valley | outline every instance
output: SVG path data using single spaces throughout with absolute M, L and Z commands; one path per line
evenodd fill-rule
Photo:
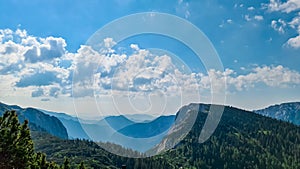
M 252 166 L 251 168 L 298 168 L 300 164 L 300 127 L 294 124 L 267 117 L 251 112 L 228 106 L 225 106 L 221 121 L 213 134 L 206 142 L 199 144 L 198 139 L 200 132 L 207 116 L 206 108 L 210 105 L 199 104 L 199 109 L 195 123 L 189 133 L 173 148 L 152 157 L 138 159 L 122 157 L 112 154 L 101 147 L 105 144 L 113 148 L 128 154 L 139 154 L 141 153 L 112 143 L 98 142 L 98 144 L 86 138 L 72 138 L 66 139 L 51 135 L 50 131 L 31 129 L 31 132 L 36 151 L 45 153 L 48 160 L 52 160 L 62 165 L 64 157 L 68 157 L 74 166 L 78 165 L 78 162 L 83 161 L 90 168 L 119 168 L 124 164 L 129 168 L 155 168 L 155 166 L 166 168 L 188 168 L 192 167 L 199 168 L 242 168 Z M 174 120 L 175 116 L 165 116 L 165 119 L 159 118 L 149 123 L 135 123 L 121 116 L 107 118 L 113 127 L 124 134 L 130 135 L 133 137 L 144 137 L 156 134 L 159 130 L 152 130 L 151 127 L 154 122 L 156 128 L 164 123 L 168 127 Z M 13 109 L 17 107 L 2 104 L 2 110 L 9 107 Z M 161 145 L 157 143 L 157 146 L 147 152 L 154 151 Z M 162 127 L 160 131 L 164 131 L 166 127 Z M 169 139 L 167 136 L 161 140 Z M 24 110 L 18 107 L 18 110 Z M 116 123 L 119 119 L 120 123 Z M 147 132 L 149 127 L 151 130 Z M 140 132 L 141 135 L 136 135 Z M 26 116 L 31 118 L 33 116 Z

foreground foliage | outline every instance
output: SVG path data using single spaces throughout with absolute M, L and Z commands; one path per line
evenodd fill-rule
M 23 124 L 20 124 L 17 115 L 15 111 L 6 111 L 0 119 L 0 169 L 22 169 L 26 168 L 35 169 L 58 169 L 62 168 L 63 169 L 70 168 L 69 163 L 67 157 L 64 164 L 60 166 L 53 162 L 48 162 L 46 159 L 46 155 L 42 153 L 34 153 L 34 147 L 33 142 L 31 138 L 30 131 L 28 126 L 28 122 L 26 119 Z M 78 168 L 85 168 L 82 163 Z

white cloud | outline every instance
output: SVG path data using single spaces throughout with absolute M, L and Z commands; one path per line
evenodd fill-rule
M 105 38 L 104 41 L 104 46 L 107 48 L 112 48 L 115 44 L 116 46 L 116 42 L 114 42 L 112 38 Z
M 245 15 L 244 17 L 246 21 L 251 21 L 251 19 L 249 15 Z
M 256 15 L 255 14 L 254 19 L 258 21 L 262 21 L 264 19 L 262 15 Z
M 286 45 L 287 45 L 293 48 L 298 48 L 299 50 L 300 46 L 300 35 L 298 34 L 297 36 L 289 39 L 286 43 Z
M 94 85 L 97 78 L 104 78 L 107 76 L 112 77 L 114 74 L 114 69 L 117 69 L 118 65 L 124 62 L 127 56 L 125 55 L 119 55 L 112 53 L 111 54 L 112 50 L 103 50 L 99 52 L 95 51 L 89 46 L 82 46 L 73 57 L 73 63 L 74 75 L 72 80 L 73 86 L 73 96 L 75 97 L 94 96 L 93 92 L 95 87 Z M 110 41 L 111 45 L 116 42 Z M 99 86 L 102 87 L 104 86 Z
M 233 70 L 227 77 L 227 82 L 229 86 L 234 87 L 238 90 L 248 89 L 253 87 L 257 84 L 262 83 L 270 87 L 291 87 L 294 85 L 299 85 L 300 83 L 300 73 L 289 69 L 284 67 L 280 65 L 276 66 L 267 66 L 257 67 L 253 68 L 251 72 L 247 74 L 243 75 L 233 76 Z
M 286 2 L 282 2 L 279 0 L 270 0 L 270 3 L 265 6 L 267 7 L 269 11 L 273 12 L 274 11 L 278 11 L 288 13 L 299 10 L 300 8 L 300 1 L 298 0 L 287 0 Z
M 171 61 L 170 57 L 165 55 L 161 56 L 155 55 L 144 49 L 140 49 L 138 52 L 128 57 L 129 58 L 122 63 L 124 64 L 120 64 L 116 71 L 112 82 L 112 86 L 114 89 L 121 90 L 145 91 L 154 90 L 164 86 L 162 83 L 168 83 L 170 84 L 165 86 L 166 88 L 172 84 L 173 85 L 172 79 L 168 79 L 170 74 L 174 74 L 174 66 Z
M 285 45 L 290 47 L 298 49 L 299 47 L 300 49 L 300 13 L 299 11 L 298 16 L 294 17 L 291 22 L 287 23 L 289 24 L 291 28 L 296 29 L 296 30 L 298 34 L 298 35 L 289 39 L 288 40 Z
M 238 8 L 237 7 L 243 8 L 244 6 L 244 4 L 236 4 L 238 3 L 234 4 L 234 8 Z
M 131 44 L 130 47 L 135 50 L 139 50 L 139 46 L 136 44 Z
M 0 30 L 1 43 L 0 44 L 0 51 L 1 55 L 0 60 L 0 75 L 5 79 L 8 77 L 13 78 L 13 83 L 5 87 L 13 89 L 8 91 L 14 91 L 8 94 L 13 95 L 17 93 L 31 93 L 31 97 L 40 97 L 44 95 L 48 92 L 45 88 L 51 86 L 56 86 L 65 91 L 70 88 L 71 70 L 69 67 L 62 67 L 58 64 L 64 61 L 68 55 L 65 49 L 66 43 L 64 39 L 51 37 L 44 38 L 40 38 L 28 35 L 26 31 L 18 29 L 15 31 L 8 29 Z M 49 88 L 52 92 L 52 96 L 58 96 L 59 92 Z
M 288 23 L 292 28 L 297 29 L 300 24 L 300 13 L 299 11 L 298 16 L 297 16 L 292 19 L 293 20 Z
M 244 17 L 246 21 L 250 21 L 254 19 L 254 20 L 261 21 L 264 19 L 262 15 L 256 15 L 253 17 L 251 17 L 251 16 L 247 14 L 247 15 L 244 16 Z
M 276 20 L 272 20 L 271 25 L 272 28 L 276 31 L 282 34 L 285 33 L 285 30 L 284 30 L 287 24 L 284 20 L 280 19 L 279 18 L 276 22 Z
M 252 6 L 250 7 L 248 7 L 247 10 L 252 11 L 256 9 Z
M 287 0 L 286 2 L 282 2 L 279 0 L 270 0 L 270 3 L 266 5 L 267 4 L 263 5 L 271 12 L 278 11 L 288 13 L 298 11 L 300 10 L 300 0 Z M 297 31 L 298 35 L 294 37 L 289 38 L 285 44 L 282 46 L 285 46 L 298 49 L 299 47 L 300 49 L 300 12 L 298 12 L 298 15 L 293 18 L 292 21 L 288 22 L 288 24 L 289 26 Z M 280 33 L 284 33 L 285 32 L 285 28 L 287 24 L 284 20 L 280 19 L 277 20 L 279 21 L 274 20 L 271 22 L 271 26 L 272 28 Z
M 72 97 L 82 97 L 102 95 L 110 95 L 113 91 L 125 96 L 129 92 L 137 94 L 148 94 L 159 91 L 161 94 L 177 96 L 184 92 L 193 95 L 198 88 L 200 92 L 206 92 L 213 88 L 217 92 L 222 92 L 222 86 L 226 78 L 229 89 L 238 91 L 248 89 L 261 83 L 271 87 L 288 87 L 300 84 L 300 73 L 281 66 L 265 66 L 253 68 L 249 73 L 243 75 L 239 75 L 234 70 L 228 69 L 224 71 L 209 70 L 205 73 L 182 72 L 172 61 L 172 57 L 165 55 L 157 55 L 145 49 L 141 49 L 135 44 L 131 44 L 130 47 L 135 50 L 132 55 L 118 54 L 110 49 L 115 43 L 112 39 L 108 38 L 103 41 L 105 50 L 95 51 L 90 46 L 81 46 L 77 52 L 71 53 L 65 50 L 66 42 L 61 38 L 50 37 L 42 39 L 28 35 L 26 31 L 18 31 L 0 30 L 2 39 L 0 46 L 0 52 L 2 56 L 0 59 L 0 79 L 6 83 L 1 83 L 1 96 L 22 94 L 30 97 L 51 98 L 58 98 L 61 96 Z M 29 62 L 26 52 L 34 48 L 41 50 L 44 47 L 49 51 L 53 50 L 53 53 L 60 53 L 61 57 L 47 57 Z M 9 39 L 11 35 L 19 37 L 18 43 Z M 299 46 L 299 43 L 291 43 L 290 45 Z
M 220 24 L 219 25 L 220 28 L 222 28 L 227 25 L 232 24 L 233 24 L 233 20 L 232 19 L 228 19 L 226 20 L 222 20 L 222 23 Z
M 30 44 L 33 42 L 30 40 L 25 39 L 22 41 L 25 46 L 27 44 L 25 43 L 32 45 L 31 48 L 30 48 L 24 53 L 25 59 L 31 62 L 35 62 L 47 60 L 51 60 L 55 58 L 58 58 L 64 55 L 65 54 L 65 50 L 66 44 L 65 40 L 61 38 L 47 37 L 46 39 L 42 38 L 38 39 L 41 41 L 37 44 L 39 45 L 34 45 Z
M 1 29 L 0 32 L 0 42 L 3 43 L 6 41 L 14 39 L 13 38 L 13 31 L 9 29 Z
M 227 19 L 227 23 L 232 24 L 233 22 L 233 20 L 231 19 Z
M 176 8 L 176 12 L 181 15 L 183 15 L 186 19 L 190 17 L 191 15 L 189 7 L 189 3 L 187 2 L 182 1 L 184 0 L 178 0 Z

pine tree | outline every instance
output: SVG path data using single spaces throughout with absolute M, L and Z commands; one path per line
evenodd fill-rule
M 70 163 L 68 158 L 65 158 L 64 162 L 62 166 L 62 169 L 71 169 Z
M 83 162 L 81 162 L 78 167 L 78 169 L 86 169 Z
M 0 160 L 1 158 L 0 164 L 0 168 L 4 168 L 8 169 L 13 168 L 26 168 L 31 164 L 34 153 L 33 143 L 31 139 L 27 119 L 21 126 L 18 120 L 17 115 L 15 111 L 6 111 L 2 117 L 0 117 Z
M 34 153 L 34 147 L 33 142 L 30 135 L 30 131 L 28 125 L 29 122 L 26 119 L 22 125 L 19 122 L 16 111 L 6 111 L 0 119 L 0 169 L 22 169 L 26 168 L 31 169 L 59 169 L 60 166 L 53 162 L 48 162 L 46 159 L 46 155 L 42 153 Z M 70 163 L 68 158 L 65 158 L 64 164 L 61 167 L 64 169 L 71 169 Z M 82 162 L 78 167 L 81 169 L 86 169 Z

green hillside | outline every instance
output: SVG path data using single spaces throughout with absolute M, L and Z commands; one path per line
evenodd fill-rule
M 283 121 L 279 121 L 250 112 L 226 106 L 223 115 L 218 127 L 209 140 L 202 144 L 198 144 L 198 138 L 207 114 L 204 112 L 199 112 L 196 122 L 191 131 L 176 147 L 164 153 L 154 157 L 141 159 L 133 159 L 117 156 L 109 153 L 105 151 L 95 143 L 89 141 L 71 140 L 62 140 L 52 136 L 39 133 L 32 133 L 34 140 L 36 151 L 40 151 L 46 153 L 49 160 L 53 160 L 58 163 L 62 163 L 65 156 L 69 157 L 73 163 L 78 163 L 83 160 L 87 166 L 95 168 L 120 168 L 122 164 L 126 164 L 128 168 L 228 168 L 300 168 L 300 127 Z M 128 153 L 137 153 L 131 151 L 127 150 Z M 116 148 L 121 148 L 115 145 Z

